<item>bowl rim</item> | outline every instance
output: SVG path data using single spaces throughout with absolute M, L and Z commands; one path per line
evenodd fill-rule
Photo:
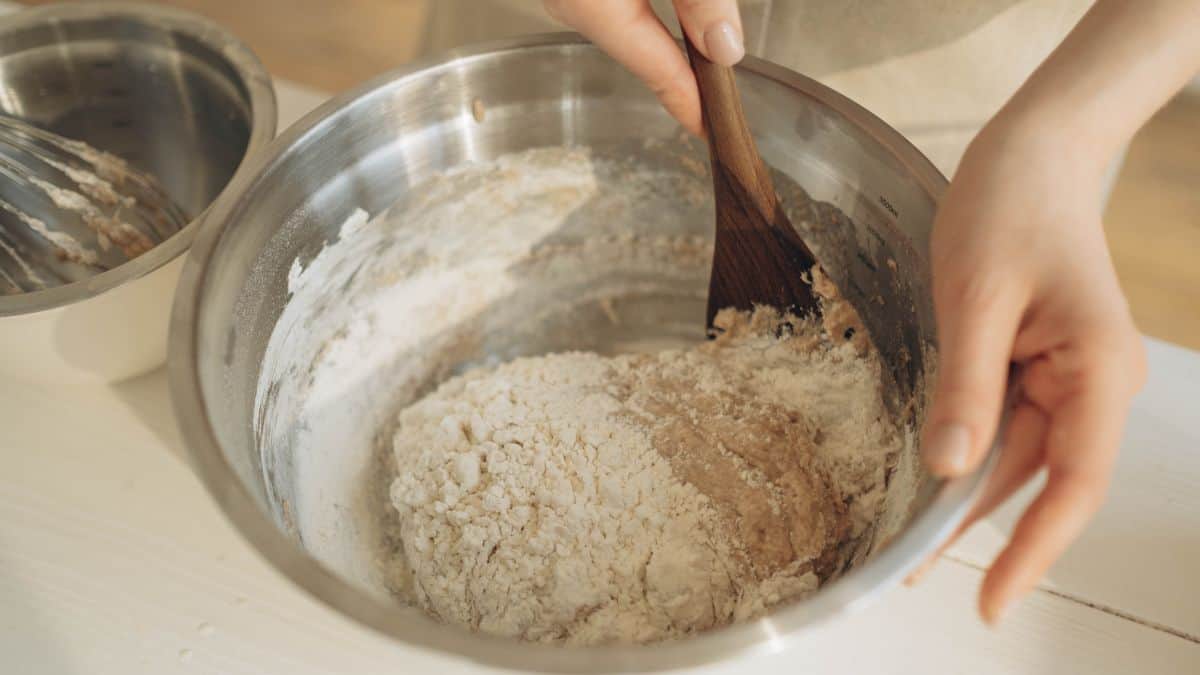
M 68 22 L 88 22 L 109 19 L 128 19 L 192 37 L 222 57 L 241 79 L 247 92 L 250 111 L 250 137 L 238 165 L 217 198 L 227 190 L 253 157 L 274 138 L 277 122 L 277 108 L 274 90 L 268 73 L 255 54 L 230 32 L 215 22 L 186 11 L 144 3 L 122 2 L 95 2 L 91 3 L 64 3 L 23 9 L 0 19 L 0 35 L 49 24 Z M 166 265 L 187 251 L 216 198 L 213 202 L 176 233 L 144 254 L 113 268 L 87 278 L 41 290 L 0 297 L 0 317 L 30 314 L 83 301 L 145 276 Z
M 644 646 L 563 646 L 532 644 L 468 631 L 438 623 L 416 610 L 404 610 L 339 577 L 278 530 L 223 454 L 212 426 L 199 379 L 197 314 L 210 261 L 230 223 L 285 160 L 293 159 L 337 120 L 340 112 L 360 101 L 382 95 L 405 80 L 472 59 L 529 49 L 599 49 L 575 33 L 545 33 L 487 42 L 409 63 L 329 100 L 290 127 L 255 159 L 255 169 L 236 176 L 210 213 L 185 262 L 172 313 L 168 380 L 178 421 L 195 470 L 232 525 L 262 556 L 305 592 L 354 621 L 410 647 L 438 651 L 493 666 L 551 672 L 659 671 L 712 663 L 736 655 L 780 652 L 810 633 L 798 628 L 815 626 L 863 606 L 908 575 L 946 540 L 962 521 L 995 461 L 999 448 L 994 444 L 983 466 L 973 474 L 940 483 L 932 501 L 897 538 L 861 567 L 855 568 L 802 602 L 786 605 L 757 620 L 716 629 L 687 639 Z M 890 152 L 934 199 L 941 197 L 947 180 L 919 150 L 876 116 L 829 88 L 784 67 L 748 56 L 736 68 L 767 78 L 832 107 Z

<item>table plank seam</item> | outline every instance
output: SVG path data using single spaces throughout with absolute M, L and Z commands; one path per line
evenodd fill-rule
M 1047 586 L 1042 581 L 1033 591 L 1043 593 L 1140 625 L 1195 644 L 1200 645 L 1200 636 L 1163 624 L 1105 604 L 1089 600 L 1074 594 Z M 943 553 L 942 557 L 947 561 L 960 564 L 983 573 L 987 572 L 988 568 L 956 555 L 949 553 Z

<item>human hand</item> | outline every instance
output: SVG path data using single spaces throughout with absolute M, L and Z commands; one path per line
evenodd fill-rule
M 644 81 L 656 95 L 668 112 L 690 131 L 698 135 L 702 133 L 701 111 L 697 86 L 686 58 L 671 35 L 652 10 L 648 0 L 544 0 L 545 9 L 553 18 L 579 31 Z M 744 57 L 743 34 L 736 0 L 673 0 L 683 30 L 704 56 L 715 63 L 732 66 Z
M 932 239 L 933 288 L 940 343 L 939 374 L 935 396 L 923 435 L 923 457 L 933 473 L 950 478 L 976 470 L 996 435 L 1010 363 L 1016 363 L 1021 397 L 1005 431 L 1000 458 L 976 505 L 946 547 L 1045 467 L 1047 484 L 1019 521 L 1008 544 L 987 572 L 979 598 L 980 613 L 991 624 L 1018 598 L 1029 592 L 1081 531 L 1104 500 L 1130 400 L 1146 379 L 1144 348 L 1116 278 L 1101 227 L 1102 188 L 1106 156 L 1091 152 L 1060 123 L 1029 118 L 1013 119 L 1002 114 L 973 141 L 938 209 Z M 923 574 L 932 560 L 912 580 Z

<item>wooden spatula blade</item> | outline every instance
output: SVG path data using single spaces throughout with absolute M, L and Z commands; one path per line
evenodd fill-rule
M 801 315 L 819 311 L 819 305 L 810 282 L 810 273 L 816 262 L 812 252 L 796 234 L 781 210 L 770 221 L 760 212 L 747 212 L 731 218 L 728 211 L 719 210 L 706 316 L 707 325 L 711 327 L 717 312 L 728 307 L 750 311 L 757 305 L 766 305 Z
M 817 265 L 816 257 L 791 224 L 779 203 L 769 172 L 759 155 L 745 119 L 732 68 L 711 63 L 685 38 L 689 59 L 699 85 L 704 125 L 708 135 L 716 209 L 716 231 L 706 319 L 709 329 L 718 311 L 727 307 L 749 310 L 760 304 L 801 315 L 819 312 L 819 305 L 810 282 L 812 269 Z

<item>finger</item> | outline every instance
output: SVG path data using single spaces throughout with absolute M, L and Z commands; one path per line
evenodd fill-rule
M 1029 592 L 1080 533 L 1103 501 L 1119 442 L 1129 397 L 1121 388 L 1114 386 L 1114 377 L 1094 378 L 1089 387 L 1063 402 L 1052 414 L 1046 441 L 1046 458 L 1049 474 L 1046 487 L 1021 518 L 1008 545 L 997 559 L 985 578 L 980 598 L 980 611 L 985 620 L 994 625 L 1014 600 Z
M 1124 393 L 1129 398 L 1144 385 L 1146 377 L 1145 347 L 1134 328 L 1107 335 L 1103 326 L 1082 330 L 1090 342 L 1088 350 L 1082 350 L 1067 343 L 1049 351 L 1023 366 L 1022 383 L 1025 395 L 1045 410 L 1054 410 L 1064 401 L 1091 386 L 1110 386 L 1115 396 Z M 1111 384 L 1095 382 L 1093 363 L 1111 363 L 1109 370 L 1113 371 Z
M 546 0 L 546 9 L 553 17 L 576 29 L 636 75 L 653 91 L 666 110 L 693 134 L 702 135 L 702 124 L 698 89 L 686 58 L 676 42 L 645 0 L 559 1 Z
M 1032 478 L 1044 461 L 1043 447 L 1047 422 L 1046 414 L 1030 403 L 1023 403 L 1014 410 L 1006 434 L 1001 454 L 985 487 L 966 517 L 944 544 L 905 580 L 910 585 L 918 583 L 933 567 L 937 559 L 977 522 L 988 515 Z
M 947 544 L 950 544 L 975 523 L 987 516 L 1032 478 L 1045 461 L 1044 447 L 1048 418 L 1042 410 L 1030 403 L 1022 403 L 1014 410 L 1005 437 L 1001 454 L 987 483 L 968 515 Z
M 736 0 L 673 0 L 681 26 L 688 37 L 701 53 L 711 61 L 720 65 L 731 66 L 739 62 L 745 55 L 743 30 Z
M 939 363 L 936 390 L 923 437 L 923 454 L 927 465 L 936 476 L 951 477 L 966 474 L 977 466 L 993 441 L 1002 408 L 1012 347 L 1026 303 L 1026 297 L 1001 274 L 976 273 L 962 284 L 943 283 L 935 288 L 935 306 L 939 337 Z

